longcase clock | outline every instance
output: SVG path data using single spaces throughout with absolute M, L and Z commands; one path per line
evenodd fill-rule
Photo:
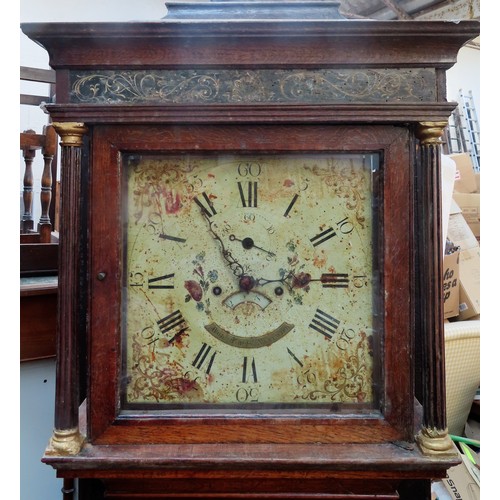
M 345 20 L 338 12 L 338 2 L 175 2 L 167 4 L 167 16 L 159 22 L 25 24 L 22 31 L 46 48 L 57 77 L 57 102 L 46 106 L 61 140 L 62 182 L 58 355 L 55 429 L 43 459 L 64 479 L 79 479 L 79 498 L 339 498 L 430 499 L 430 483 L 457 462 L 445 423 L 440 216 L 440 138 L 454 105 L 445 100 L 445 71 L 454 64 L 458 48 L 479 33 L 477 22 L 414 22 Z

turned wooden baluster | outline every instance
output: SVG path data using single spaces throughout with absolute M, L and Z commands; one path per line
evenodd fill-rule
M 30 147 L 22 147 L 25 169 L 23 180 L 23 198 L 24 212 L 21 221 L 21 233 L 28 233 L 33 230 L 34 225 L 32 212 L 33 202 L 33 170 L 32 166 L 36 151 L 36 150 Z M 34 130 L 27 130 L 23 133 L 36 135 Z
M 50 243 L 51 239 L 52 226 L 49 213 L 49 210 L 52 198 L 52 163 L 56 150 L 57 144 L 56 133 L 52 125 L 44 126 L 45 145 L 42 149 L 42 153 L 44 161 L 44 166 L 41 181 L 41 192 L 40 196 L 41 206 L 41 214 L 38 225 L 38 231 L 40 234 L 40 242 L 45 243 Z

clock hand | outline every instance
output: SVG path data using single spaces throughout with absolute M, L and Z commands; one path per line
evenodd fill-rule
M 264 252 L 273 257 L 277 256 L 276 255 L 276 254 L 260 247 L 255 244 L 252 238 L 247 237 L 242 240 L 237 238 L 235 235 L 231 234 L 229 237 L 230 241 L 237 241 L 242 243 L 243 248 L 247 249 L 256 248 Z
M 293 289 L 293 280 L 294 276 L 292 272 L 290 271 L 287 275 L 282 278 L 278 279 L 271 279 L 259 278 L 254 280 L 255 282 L 255 286 L 263 286 L 272 283 L 278 283 L 286 285 L 289 289 Z
M 283 278 L 271 280 L 262 278 L 255 280 L 255 286 L 261 286 L 266 285 L 270 283 L 280 283 L 285 285 L 291 290 L 294 288 L 304 288 L 309 285 L 310 282 L 315 281 L 324 281 L 321 279 L 312 279 L 309 273 L 300 272 L 299 274 L 295 274 L 290 270 Z
M 207 222 L 209 227 L 209 231 L 212 235 L 214 239 L 218 241 L 220 246 L 222 255 L 224 259 L 229 265 L 229 267 L 235 276 L 240 279 L 246 275 L 245 270 L 241 264 L 233 257 L 231 252 L 225 248 L 224 244 L 222 240 L 213 229 L 213 222 L 209 220 L 209 216 L 203 211 L 201 213 Z

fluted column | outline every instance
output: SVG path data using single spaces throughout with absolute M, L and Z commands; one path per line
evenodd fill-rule
M 56 386 L 54 431 L 45 455 L 73 455 L 79 452 L 83 443 L 83 439 L 78 427 L 79 384 L 77 339 L 78 335 L 79 255 L 81 188 L 81 165 L 83 137 L 87 130 L 83 123 L 52 123 L 61 140 L 61 197 L 60 214 L 58 319 L 56 371 L 57 369 Z
M 416 237 L 415 246 L 417 267 L 415 271 L 415 297 L 417 314 L 415 318 L 416 347 L 421 373 L 416 373 L 416 392 L 423 406 L 423 422 L 417 440 L 423 452 L 430 455 L 454 454 L 453 444 L 448 434 L 446 422 L 446 401 L 445 378 L 443 288 L 442 269 L 443 248 L 442 237 L 441 184 L 441 137 L 447 122 L 423 122 L 417 127 L 418 155 L 416 176 L 415 231 Z

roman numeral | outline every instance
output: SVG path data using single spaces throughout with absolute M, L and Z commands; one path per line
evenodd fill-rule
M 310 239 L 310 240 L 313 244 L 314 248 L 315 247 L 321 244 L 330 239 L 336 235 L 336 233 L 331 227 L 327 229 L 311 238 Z
M 201 348 L 198 353 L 193 362 L 192 365 L 198 369 L 203 369 L 207 375 L 210 374 L 211 368 L 212 368 L 217 351 L 212 351 L 212 347 L 205 343 L 203 343 Z
M 322 274 L 320 280 L 322 284 L 323 288 L 347 288 L 349 284 L 349 279 L 348 274 L 343 273 L 333 274 L 325 273 L 327 274 Z
M 173 273 L 165 275 L 148 279 L 148 288 L 151 289 L 173 289 L 175 284 L 167 282 L 176 274 Z M 158 283 L 162 281 L 165 281 L 165 283 Z
M 301 367 L 303 367 L 303 364 L 289 348 L 287 348 L 287 351 L 288 353 L 295 362 Z
M 202 211 L 202 213 L 208 217 L 211 217 L 217 213 L 213 205 L 213 204 L 206 192 L 202 192 L 203 200 L 201 200 L 196 196 L 195 195 L 194 200 L 198 206 L 199 206 Z
M 339 325 L 340 321 L 328 314 L 324 312 L 318 308 L 314 316 L 312 321 L 309 325 L 309 327 L 317 331 L 329 339 L 335 334 Z
M 257 374 L 255 360 L 253 357 L 250 363 L 248 357 L 244 357 L 242 377 L 242 383 L 248 383 L 250 378 L 254 383 L 258 383 Z
M 285 212 L 284 213 L 284 217 L 287 217 L 298 199 L 299 195 L 297 194 L 295 194 L 287 208 Z
M 158 321 L 157 323 L 160 329 L 161 333 L 165 334 L 186 323 L 180 311 L 177 310 Z M 183 332 L 187 327 L 186 325 L 182 330 Z
M 162 234 L 159 235 L 160 238 L 166 240 L 178 242 L 183 243 L 187 242 L 186 241 L 186 239 L 179 237 L 174 236 L 162 233 Z
M 257 181 L 247 181 L 247 189 L 245 190 L 241 181 L 238 181 L 238 188 L 241 200 L 243 207 L 257 208 L 257 199 L 258 185 Z

